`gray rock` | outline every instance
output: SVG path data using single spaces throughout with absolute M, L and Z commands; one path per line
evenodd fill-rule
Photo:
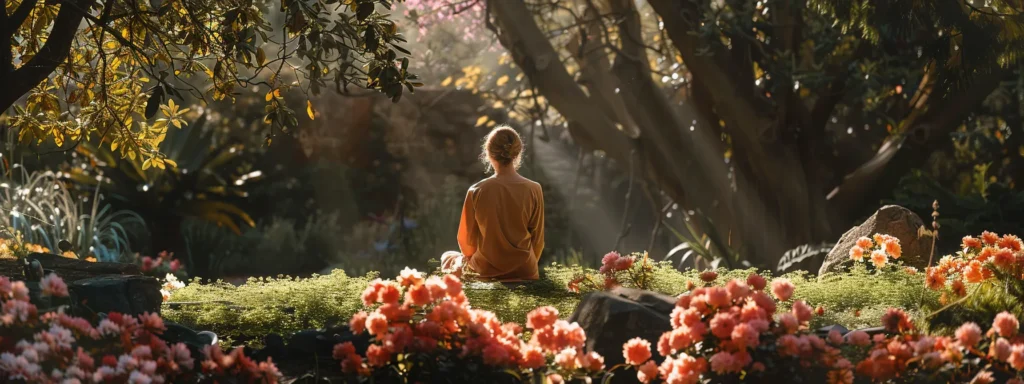
M 661 335 L 671 329 L 670 315 L 675 306 L 675 297 L 647 291 L 625 288 L 618 288 L 609 292 L 593 292 L 584 296 L 569 320 L 578 322 L 587 334 L 586 348 L 604 356 L 606 366 L 610 367 L 624 362 L 622 351 L 623 344 L 634 337 L 640 337 L 656 345 Z M 635 376 L 621 373 L 613 377 L 612 382 L 636 382 Z M 652 348 L 655 360 L 659 362 L 663 359 L 658 355 L 656 348 Z
M 154 278 L 146 276 L 128 275 L 104 275 L 75 281 L 69 285 L 73 313 L 80 316 L 90 316 L 96 313 L 105 313 L 116 312 L 129 315 L 137 315 L 145 312 L 154 313 L 159 313 L 162 302 L 162 296 L 160 292 L 160 283 Z
M 918 237 L 919 230 L 924 224 L 920 217 L 906 208 L 894 205 L 888 205 L 881 208 L 863 223 L 847 231 L 839 240 L 826 257 L 818 272 L 819 276 L 828 273 L 845 271 L 854 262 L 850 259 L 849 251 L 855 244 L 857 239 L 863 236 L 870 237 L 877 233 L 890 235 L 899 239 L 902 250 L 902 255 L 900 259 L 904 265 L 922 268 L 926 266 L 931 251 L 932 241 L 931 237 Z

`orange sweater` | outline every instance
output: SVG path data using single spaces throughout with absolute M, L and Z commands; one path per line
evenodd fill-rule
M 468 259 L 466 264 L 482 278 L 504 281 L 535 280 L 539 279 L 538 262 L 544 247 L 544 204 L 541 186 L 537 183 L 519 176 L 495 177 L 482 180 L 468 190 L 462 213 L 458 233 L 458 240 L 461 251 Z

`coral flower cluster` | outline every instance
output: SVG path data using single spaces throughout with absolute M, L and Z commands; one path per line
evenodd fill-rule
M 840 357 L 836 345 L 817 336 L 803 332 L 814 314 L 811 306 L 801 300 L 794 300 L 789 311 L 779 312 L 777 300 L 789 301 L 795 288 L 787 279 L 777 279 L 769 285 L 764 277 L 753 273 L 745 280 L 731 280 L 724 286 L 700 287 L 680 296 L 671 317 L 672 331 L 664 333 L 657 342 L 657 352 L 666 358 L 659 366 L 651 360 L 650 343 L 637 339 L 626 343 L 623 353 L 628 363 L 637 368 L 637 380 L 646 383 L 658 378 L 668 383 L 697 383 L 709 377 L 721 377 L 763 373 L 768 367 L 779 365 L 755 358 L 755 351 L 761 347 L 774 345 L 779 359 L 799 358 L 825 368 L 837 377 L 852 377 L 852 363 Z
M 495 371 L 515 371 L 526 377 L 535 375 L 582 376 L 603 372 L 605 359 L 597 353 L 584 351 L 586 335 L 578 324 L 559 319 L 559 312 L 553 307 L 539 307 L 527 315 L 526 329 L 531 331 L 530 339 L 523 336 L 524 328 L 514 323 L 502 323 L 492 312 L 471 308 L 462 288 L 462 281 L 454 275 L 425 277 L 415 270 L 405 269 L 395 281 L 374 280 L 362 294 L 363 304 L 376 308 L 369 312 L 359 312 L 352 317 L 349 328 L 357 334 L 366 333 L 372 336 L 372 342 L 362 355 L 351 342 L 335 345 L 334 355 L 345 372 L 369 376 L 391 364 L 417 359 L 477 361 Z M 405 377 L 416 377 L 416 372 L 405 372 Z
M 69 316 L 62 312 L 39 313 L 35 305 L 29 301 L 29 290 L 23 282 L 0 277 L 0 382 L 17 381 L 36 383 L 90 383 L 113 382 L 148 383 L 221 381 L 235 379 L 245 382 L 275 383 L 281 375 L 270 361 L 257 363 L 245 357 L 240 348 L 226 355 L 216 346 L 205 347 L 203 359 L 195 360 L 187 345 L 180 343 L 170 345 L 159 337 L 166 329 L 162 319 L 156 314 L 129 316 L 112 313 L 94 325 L 86 319 Z M 69 288 L 57 274 L 49 274 L 40 282 L 42 296 L 67 297 Z
M 898 238 L 884 234 L 876 234 L 871 237 L 862 237 L 858 238 L 855 245 L 850 249 L 849 254 L 851 259 L 858 262 L 868 261 L 876 268 L 882 268 L 888 263 L 890 258 L 897 261 L 902 255 L 902 249 Z
M 1000 236 L 994 233 L 986 231 L 979 237 L 966 236 L 962 240 L 963 249 L 955 255 L 946 256 L 941 259 L 937 266 L 929 268 L 926 272 L 926 285 L 933 290 L 943 290 L 947 289 L 957 296 L 964 296 L 967 292 L 967 284 L 975 284 L 989 280 L 1001 275 L 1011 279 L 1019 279 L 1024 268 L 1024 244 L 1019 237 L 1012 235 L 1006 235 Z

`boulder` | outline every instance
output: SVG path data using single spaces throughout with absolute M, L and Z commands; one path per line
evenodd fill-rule
M 33 253 L 26 257 L 30 260 L 38 260 L 42 267 L 55 273 L 68 283 L 83 279 L 101 275 L 141 275 L 138 265 L 123 263 L 91 262 L 78 259 L 69 258 L 58 255 L 39 253 Z M 21 261 L 17 259 L 0 259 L 0 275 L 20 279 L 24 278 L 24 268 Z
M 676 297 L 646 291 L 620 287 L 608 292 L 593 292 L 584 296 L 569 320 L 578 322 L 587 335 L 586 348 L 604 356 L 606 366 L 611 367 L 625 362 L 622 351 L 623 344 L 634 337 L 639 337 L 656 345 L 661 335 L 671 329 L 670 315 L 675 307 Z M 612 382 L 636 382 L 635 376 L 621 373 L 613 377 Z M 662 359 L 654 349 L 654 359 L 659 363 Z
M 919 230 L 924 224 L 920 217 L 911 211 L 903 207 L 894 205 L 888 205 L 882 207 L 863 223 L 847 231 L 839 240 L 826 257 L 818 272 L 819 276 L 831 272 L 839 272 L 847 269 L 854 262 L 850 259 L 849 251 L 855 244 L 857 239 L 864 236 L 869 237 L 877 233 L 890 235 L 899 239 L 902 250 L 902 256 L 900 260 L 905 265 L 920 268 L 926 267 L 931 250 L 932 244 L 932 238 L 919 236 Z
M 69 286 L 73 313 L 79 316 L 89 317 L 96 313 L 106 313 L 115 312 L 132 315 L 137 315 L 145 312 L 154 313 L 159 313 L 162 303 L 161 287 L 159 282 L 154 278 L 146 276 L 122 275 L 105 275 L 74 281 Z

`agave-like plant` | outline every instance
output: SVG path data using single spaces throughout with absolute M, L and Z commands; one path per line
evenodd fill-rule
M 60 241 L 67 241 L 70 245 L 70 251 L 81 257 L 91 256 L 101 261 L 118 261 L 131 252 L 129 239 L 146 228 L 145 221 L 137 213 L 127 210 L 113 210 L 110 205 L 102 203 L 103 197 L 98 186 L 91 191 L 91 196 L 75 197 L 55 173 L 49 171 L 30 173 L 21 167 L 17 167 L 11 176 L 4 178 L 0 185 L 0 213 L 3 217 L 0 224 L 23 234 L 25 241 L 43 246 L 55 252 L 60 248 Z
M 76 149 L 77 163 L 66 171 L 79 188 L 92 188 L 101 184 L 110 197 L 119 201 L 118 205 L 129 208 L 145 217 L 152 228 L 154 250 L 182 250 L 187 245 L 182 241 L 181 225 L 188 218 L 200 219 L 228 229 L 239 236 L 245 227 L 253 227 L 255 223 L 248 213 L 236 204 L 247 196 L 245 184 L 261 177 L 261 171 L 252 170 L 241 155 L 246 146 L 237 140 L 223 137 L 210 121 L 210 115 L 204 112 L 190 127 L 169 130 L 159 150 L 177 166 L 145 168 L 140 159 L 123 158 L 112 149 L 109 142 L 81 142 Z M 205 262 L 197 261 L 200 265 L 196 273 L 203 274 L 202 266 Z

